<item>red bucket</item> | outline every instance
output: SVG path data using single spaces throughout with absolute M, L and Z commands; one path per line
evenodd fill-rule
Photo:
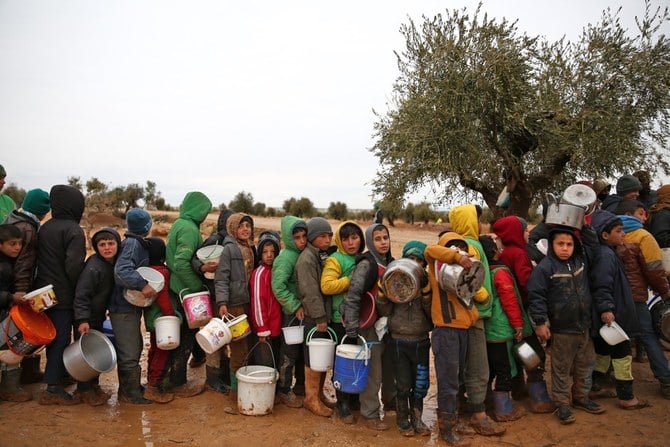
M 2 323 L 2 337 L 0 349 L 8 348 L 17 355 L 31 355 L 41 347 L 53 341 L 56 336 L 56 329 L 49 317 L 42 313 L 36 313 L 27 305 L 24 304 L 15 306 L 10 309 L 9 315 Z
M 370 292 L 366 292 L 360 304 L 359 317 L 359 329 L 365 329 L 371 327 L 375 322 L 378 318 L 376 307 L 375 298 Z M 344 325 L 346 323 L 344 315 L 343 314 L 342 319 Z

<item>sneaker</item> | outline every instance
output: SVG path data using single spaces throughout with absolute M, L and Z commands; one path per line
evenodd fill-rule
M 303 405 L 302 399 L 298 398 L 296 394 L 290 390 L 285 393 L 278 393 L 279 401 L 284 405 L 290 408 L 301 408 Z
M 573 423 L 576 419 L 573 414 L 569 406 L 565 405 L 560 405 L 557 410 L 557 414 L 561 424 L 565 425 Z
M 40 396 L 38 401 L 40 405 L 65 405 L 63 406 L 75 405 L 81 403 L 79 396 L 74 396 L 65 391 L 62 387 L 55 388 L 49 387 L 44 391 L 42 392 Z
M 383 431 L 388 430 L 389 428 L 388 424 L 387 424 L 382 420 L 378 418 L 374 418 L 372 419 L 366 419 L 366 427 L 372 430 Z
M 574 407 L 593 414 L 600 414 L 605 412 L 605 408 L 599 404 L 593 401 L 588 398 L 585 398 L 580 400 L 573 399 L 572 404 L 573 408 Z

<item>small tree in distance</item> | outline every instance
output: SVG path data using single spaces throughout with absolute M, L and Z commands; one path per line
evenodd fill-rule
M 229 203 L 227 207 L 237 212 L 241 212 L 249 214 L 253 214 L 254 211 L 253 198 L 252 194 L 244 191 L 240 191 Z
M 329 216 L 333 219 L 340 220 L 344 220 L 348 218 L 348 210 L 346 204 L 338 201 L 339 202 L 331 202 L 327 211 Z

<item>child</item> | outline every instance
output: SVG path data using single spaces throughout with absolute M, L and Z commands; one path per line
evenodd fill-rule
M 145 298 L 155 298 L 158 292 L 135 270 L 139 267 L 149 265 L 149 244 L 145 239 L 151 229 L 152 221 L 150 214 L 145 210 L 137 208 L 131 208 L 126 215 L 127 231 L 121 245 L 118 258 L 114 268 L 115 280 L 115 288 L 111 297 L 109 306 L 110 316 L 116 343 L 117 356 L 118 396 L 118 401 L 134 404 L 150 404 L 154 401 L 145 398 L 143 389 L 141 385 L 141 371 L 140 358 L 143 348 L 143 337 L 141 331 L 141 323 L 143 308 L 131 304 L 124 296 L 124 289 L 139 290 Z
M 489 264 L 493 284 L 492 293 L 492 316 L 484 322 L 487 341 L 487 351 L 490 370 L 490 382 L 496 384 L 492 394 L 494 406 L 494 419 L 499 422 L 514 421 L 524 416 L 525 412 L 522 408 L 515 407 L 511 399 L 512 381 L 514 376 L 523 373 L 511 359 L 510 350 L 512 343 L 522 341 L 524 336 L 532 333 L 530 322 L 523 308 L 520 294 L 514 277 L 510 269 L 499 261 L 500 250 L 491 236 L 484 235 L 479 238 Z M 510 216 L 515 220 L 516 216 Z
M 22 248 L 22 233 L 16 226 L 9 224 L 1 224 L 0 229 L 0 322 L 8 317 L 10 306 L 21 303 L 24 292 L 14 292 L 13 277 L 14 263 Z M 0 400 L 20 402 L 32 400 L 31 394 L 20 387 L 21 368 L 20 363 L 10 364 L 0 362 L 1 375 L 0 388 Z
M 381 286 L 376 298 L 380 314 L 388 317 L 389 342 L 384 348 L 391 353 L 396 390 L 396 423 L 401 435 L 412 437 L 415 433 L 422 436 L 429 436 L 432 431 L 422 422 L 423 400 L 427 393 L 429 384 L 429 365 L 430 343 L 429 334 L 432 329 L 431 310 L 431 291 L 426 272 L 425 249 L 427 245 L 419 241 L 410 241 L 403 247 L 402 256 L 413 260 L 422 267 L 423 278 L 419 292 L 413 300 L 403 303 L 395 303 L 388 300 Z M 357 269 L 353 275 L 350 290 L 354 288 Z
M 4 223 L 16 225 L 21 231 L 23 239 L 23 247 L 15 262 L 14 275 L 14 283 L 15 291 L 27 293 L 33 290 L 33 281 L 36 269 L 38 232 L 41 222 L 50 210 L 49 193 L 41 189 L 33 189 L 27 192 L 20 209 L 11 212 Z M 25 356 L 21 363 L 21 383 L 36 383 L 42 380 L 43 374 L 40 370 L 41 354 Z
M 306 334 L 314 327 L 317 336 L 324 336 L 328 328 L 328 324 L 332 317 L 332 298 L 323 294 L 320 287 L 323 264 L 331 253 L 332 229 L 328 221 L 320 217 L 313 217 L 307 223 L 307 235 L 308 243 L 298 258 L 295 267 L 296 282 L 300 299 L 304 310 L 305 328 Z M 326 399 L 323 390 L 326 373 L 311 369 L 308 346 L 304 344 L 303 352 L 305 363 L 305 398 L 302 406 L 318 416 L 329 417 L 334 413 L 325 403 Z
M 291 215 L 282 217 L 281 224 L 281 235 L 284 246 L 272 265 L 272 290 L 281 306 L 284 314 L 282 323 L 283 327 L 292 324 L 301 324 L 304 319 L 304 309 L 298 295 L 295 273 L 295 265 L 300 254 L 307 245 L 307 224 L 301 219 Z M 303 348 L 302 344 L 287 345 L 282 333 L 281 342 L 278 389 L 279 401 L 290 408 L 299 408 L 303 405 L 302 399 L 297 396 L 297 390 L 304 396 L 304 367 Z M 294 371 L 296 379 L 295 385 L 292 390 Z M 327 401 L 327 405 L 334 405 L 334 403 Z
M 45 392 L 40 397 L 39 404 L 71 405 L 80 403 L 80 399 L 71 395 L 64 390 L 63 382 L 67 376 L 63 360 L 63 351 L 71 343 L 74 320 L 73 304 L 77 282 L 84 265 L 86 257 L 86 237 L 80 225 L 80 221 L 85 208 L 85 199 L 80 190 L 68 185 L 54 185 L 49 192 L 52 218 L 43 225 L 38 233 L 38 246 L 37 271 L 33 287 L 40 288 L 52 283 L 58 303 L 53 307 L 45 311 L 52 321 L 56 329 L 56 338 L 46 348 L 47 359 L 43 381 L 47 386 Z
M 595 354 L 590 334 L 591 322 L 591 296 L 588 279 L 586 258 L 582 251 L 582 246 L 573 229 L 568 227 L 559 226 L 550 230 L 548 254 L 534 269 L 528 284 L 529 302 L 529 315 L 536 326 L 535 332 L 541 343 L 553 338 L 551 371 L 552 381 L 551 397 L 558 408 L 558 417 L 562 425 L 576 421 L 569 404 L 594 414 L 605 412 L 604 408 L 588 398 Z M 573 394 L 570 400 L 570 376 L 574 382 L 572 386 Z
M 470 256 L 474 256 L 475 252 L 458 233 L 447 232 L 440 236 L 438 243 L 427 247 L 425 251 L 425 258 L 428 265 L 430 287 L 432 291 L 431 318 L 435 326 L 431 338 L 438 390 L 437 395 L 437 404 L 438 422 L 440 437 L 451 445 L 462 445 L 463 441 L 456 429 L 458 422 L 459 396 L 460 381 L 465 365 L 468 346 L 468 329 L 474 325 L 479 317 L 476 306 L 464 304 L 455 294 L 441 289 L 437 281 L 436 261 L 451 264 L 458 264 L 467 270 L 473 266 Z M 490 299 L 488 293 L 482 286 L 474 295 L 474 302 L 483 302 Z M 461 250 L 469 254 L 469 256 L 461 254 Z
M 222 317 L 226 315 L 238 316 L 244 314 L 249 315 L 250 311 L 249 305 L 250 301 L 248 284 L 251 273 L 254 267 L 256 254 L 253 245 L 253 220 L 249 215 L 242 213 L 235 213 L 229 217 L 227 224 L 228 235 L 223 242 L 224 248 L 217 267 L 215 276 L 216 304 L 218 311 L 218 315 Z M 237 380 L 235 375 L 237 370 L 244 365 L 248 352 L 248 341 L 246 337 L 242 339 L 231 342 L 230 372 L 231 388 L 233 392 L 237 392 Z
M 615 320 L 629 337 L 635 337 L 639 332 L 639 325 L 636 317 L 632 292 L 622 264 L 614 251 L 624 243 L 624 233 L 622 221 L 616 215 L 604 210 L 596 210 L 592 216 L 592 225 L 600 237 L 601 251 L 599 261 L 590 271 L 593 292 L 594 316 L 594 329 L 604 324 L 610 325 Z M 628 339 L 611 347 L 599 336 L 593 339 L 596 355 L 596 360 L 593 373 L 593 381 L 604 378 L 612 361 L 619 407 L 626 409 L 637 409 L 649 406 L 648 402 L 636 399 L 633 392 L 632 357 L 631 344 Z
M 272 266 L 276 256 L 279 252 L 279 235 L 273 231 L 266 231 L 260 234 L 257 246 L 257 251 L 260 261 L 258 267 L 253 270 L 249 283 L 250 297 L 251 325 L 260 342 L 267 345 L 258 346 L 254 353 L 257 364 L 278 368 L 279 364 L 280 341 L 282 318 L 281 306 L 274 295 L 271 288 Z
M 356 265 L 356 255 L 362 253 L 364 246 L 364 237 L 361 228 L 352 221 L 345 221 L 338 227 L 333 239 L 338 250 L 326 259 L 321 277 L 321 292 L 332 297 L 331 308 L 326 310 L 331 313 L 330 325 L 340 340 L 344 337 L 345 331 L 342 320 L 343 312 L 342 306 L 350 283 L 350 277 Z M 336 389 L 337 402 L 336 407 L 339 418 L 346 424 L 354 424 L 354 418 L 350 408 L 351 395 Z M 356 343 L 356 337 L 351 342 Z
M 114 288 L 114 266 L 121 241 L 118 232 L 112 228 L 103 228 L 95 233 L 91 240 L 95 253 L 88 258 L 77 283 L 74 301 L 74 320 L 77 327 L 76 339 L 89 333 L 91 328 L 102 332 L 110 297 Z M 82 401 L 92 406 L 102 405 L 112 396 L 104 391 L 99 387 L 99 378 L 97 377 L 86 382 L 78 382 L 76 392 Z
M 144 309 L 144 320 L 145 326 L 150 335 L 150 344 L 147 361 L 147 386 L 144 394 L 147 399 L 160 403 L 167 403 L 173 400 L 175 394 L 165 391 L 165 383 L 169 370 L 171 357 L 174 351 L 164 350 L 158 348 L 156 339 L 155 326 L 156 319 L 165 316 L 173 316 L 177 315 L 175 302 L 173 302 L 166 286 L 156 295 L 156 298 L 152 305 Z M 144 240 L 148 243 L 149 257 L 149 266 L 162 274 L 165 284 L 169 284 L 170 272 L 165 264 L 166 250 L 165 242 L 161 239 L 156 237 L 149 237 Z M 178 314 L 179 318 L 183 320 L 183 314 Z

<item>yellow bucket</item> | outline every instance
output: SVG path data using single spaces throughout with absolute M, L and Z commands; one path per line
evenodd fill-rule
M 232 335 L 232 341 L 237 341 L 243 339 L 251 333 L 251 329 L 246 314 L 242 314 L 236 317 L 229 315 L 225 315 L 223 318 L 230 330 Z

